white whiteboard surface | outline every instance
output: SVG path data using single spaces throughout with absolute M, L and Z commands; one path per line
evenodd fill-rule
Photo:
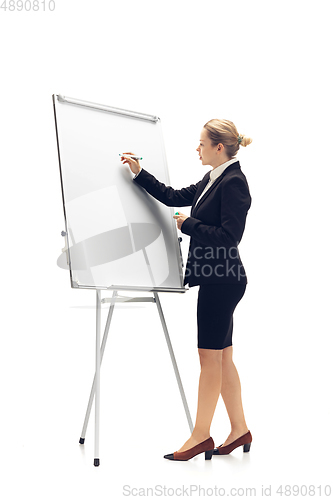
M 58 266 L 70 270 L 71 288 L 114 289 L 127 289 L 184 292 L 182 266 L 176 226 L 173 217 L 174 211 L 153 198 L 141 187 L 132 180 L 134 176 L 127 165 L 121 163 L 119 153 L 130 151 L 143 157 L 141 165 L 161 182 L 169 186 L 169 180 L 160 119 L 157 117 L 65 97 L 60 95 L 53 95 L 53 100 L 66 231 L 67 250 L 58 258 Z

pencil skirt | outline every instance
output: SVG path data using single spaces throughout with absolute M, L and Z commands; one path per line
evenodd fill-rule
M 233 321 L 233 313 L 237 305 L 245 293 L 246 284 L 201 284 L 198 292 L 197 311 L 198 342 L 197 344 L 198 348 L 213 349 L 223 349 L 232 345 Z

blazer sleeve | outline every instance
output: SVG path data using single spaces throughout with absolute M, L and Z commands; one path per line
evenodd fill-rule
M 198 187 L 201 181 L 196 184 L 193 184 L 188 187 L 177 190 L 160 182 L 151 174 L 142 168 L 139 175 L 132 180 L 141 186 L 150 194 L 159 201 L 166 205 L 171 207 L 186 206 L 191 206 Z
M 221 222 L 220 226 L 207 225 L 198 219 L 189 216 L 183 223 L 181 227 L 181 232 L 185 233 L 204 245 L 209 245 L 229 247 L 232 245 L 237 245 L 241 240 L 245 227 L 246 216 L 251 204 L 251 198 L 247 184 L 242 179 L 234 177 L 230 179 L 221 185 L 221 201 L 220 218 Z

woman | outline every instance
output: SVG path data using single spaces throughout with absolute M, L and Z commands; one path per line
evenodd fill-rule
M 179 230 L 191 237 L 184 282 L 192 286 L 199 285 L 197 309 L 198 347 L 201 369 L 199 384 L 197 413 L 195 426 L 190 437 L 179 450 L 163 457 L 172 460 L 187 460 L 203 452 L 206 459 L 211 459 L 213 453 L 223 455 L 242 445 L 244 451 L 249 451 L 252 438 L 246 424 L 242 405 L 240 379 L 232 359 L 233 349 L 232 343 L 233 315 L 236 306 L 245 293 L 247 278 L 237 248 L 244 232 L 246 217 L 251 204 L 251 198 L 247 181 L 235 156 L 241 146 L 246 146 L 253 141 L 239 134 L 234 124 L 227 120 L 213 119 L 206 123 L 201 132 L 200 143 L 197 149 L 202 165 L 209 165 L 213 167 L 197 184 L 178 190 L 166 186 L 141 167 L 138 161 L 122 157 L 123 164 L 127 163 L 135 175 L 134 181 L 167 206 L 192 206 L 190 217 L 180 213 L 174 216 Z M 224 401 L 231 425 L 231 431 L 225 442 L 214 450 L 214 440 L 210 436 L 210 427 L 220 392 Z

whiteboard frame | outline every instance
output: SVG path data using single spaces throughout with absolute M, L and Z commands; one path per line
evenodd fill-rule
M 70 273 L 70 283 L 72 288 L 79 289 L 106 290 L 116 290 L 164 292 L 184 293 L 189 289 L 183 285 L 183 274 L 182 269 L 183 265 L 181 251 L 180 241 L 177 234 L 177 230 L 175 225 L 172 226 L 173 238 L 174 243 L 177 247 L 176 252 L 181 288 L 163 287 L 153 287 L 116 285 L 108 287 L 83 285 L 73 280 L 70 258 L 70 249 L 68 239 L 68 229 L 65 204 L 60 148 L 58 132 L 56 109 L 56 99 L 61 103 L 65 104 L 67 103 L 108 112 L 114 114 L 152 122 L 160 124 L 161 120 L 158 116 L 141 113 L 137 112 L 95 103 L 65 96 L 61 94 L 52 94 L 54 114 L 58 156 L 60 176 L 62 196 L 65 225 L 66 248 L 68 260 L 68 265 Z M 166 153 L 161 128 L 159 128 L 161 138 L 162 152 L 165 168 L 165 178 L 168 185 L 170 185 L 169 172 L 168 173 Z

